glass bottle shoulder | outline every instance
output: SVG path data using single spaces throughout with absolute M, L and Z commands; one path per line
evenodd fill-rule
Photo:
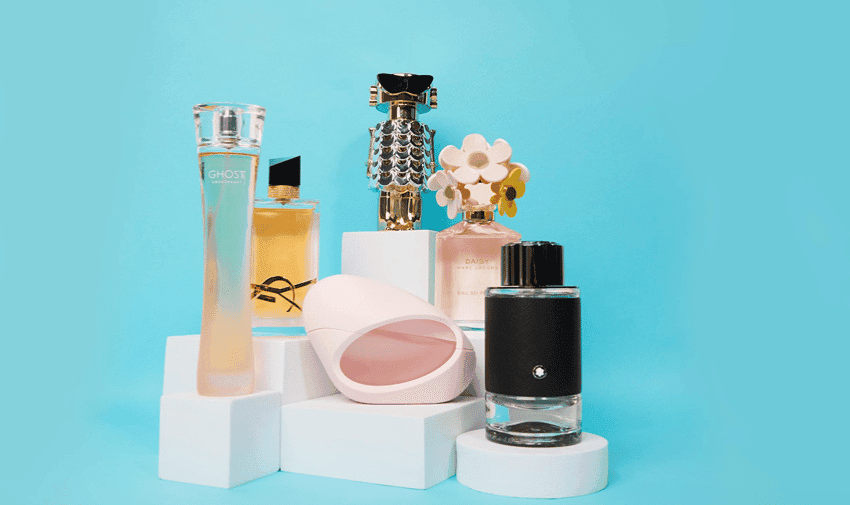
M 580 291 L 578 287 L 574 286 L 556 286 L 534 287 L 506 286 L 490 287 L 486 289 L 485 296 L 489 298 L 580 298 Z
M 492 220 L 464 220 L 442 231 L 437 234 L 438 239 L 443 239 L 455 237 L 462 238 L 497 238 L 506 239 L 510 241 L 517 241 L 521 240 L 521 234 Z
M 275 199 L 264 197 L 266 198 L 256 198 L 254 204 L 254 208 L 267 209 L 295 209 L 319 211 L 319 201 L 312 200 L 292 199 Z

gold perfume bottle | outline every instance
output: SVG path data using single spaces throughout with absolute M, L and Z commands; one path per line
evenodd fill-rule
M 432 175 L 436 167 L 434 141 L 435 130 L 420 121 L 418 116 L 437 108 L 437 89 L 432 86 L 433 76 L 405 73 L 377 74 L 377 84 L 370 87 L 370 106 L 375 106 L 377 110 L 388 114 L 388 119 L 370 128 L 370 140 L 369 155 L 366 165 L 371 188 L 380 192 L 378 230 L 419 230 L 421 226 L 421 199 L 420 192 L 425 190 L 427 178 Z
M 319 217 L 319 201 L 299 200 L 300 174 L 300 157 L 270 160 L 268 198 L 257 199 L 254 204 L 252 234 L 252 283 L 253 327 L 302 326 L 301 316 L 304 297 L 312 285 L 316 282 L 318 273 Z

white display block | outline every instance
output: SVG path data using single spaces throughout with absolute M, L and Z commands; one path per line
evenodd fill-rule
M 279 392 L 265 391 L 242 396 L 224 397 L 205 397 L 192 393 L 176 393 L 162 396 L 160 415 L 159 474 L 161 479 L 226 488 L 230 488 L 278 471 L 280 467 L 280 396 Z
M 342 239 L 342 250 L 341 273 L 369 278 L 389 284 L 405 290 L 433 304 L 434 304 L 436 232 L 431 230 L 411 230 L 403 231 L 345 232 Z
M 513 497 L 530 498 L 562 498 L 589 494 L 603 489 L 608 483 L 608 443 L 606 439 L 589 433 L 583 433 L 581 442 L 573 446 L 540 448 L 518 447 L 495 443 L 486 439 L 485 430 L 481 429 L 460 435 L 457 439 L 457 482 L 480 492 Z
M 456 469 L 455 438 L 461 433 L 483 426 L 484 416 L 483 399 L 460 396 L 452 402 L 424 405 L 373 405 L 356 403 L 337 393 L 337 395 L 281 406 L 281 443 L 280 448 L 281 470 L 291 472 L 418 489 L 425 489 L 453 476 Z
M 472 345 L 475 352 L 476 360 L 475 376 L 467 388 L 462 394 L 466 396 L 485 397 L 485 345 L 484 330 L 464 330 L 465 335 Z
M 286 404 L 331 395 L 337 392 L 326 373 L 306 336 L 254 336 L 255 377 L 255 390 L 260 391 L 276 391 L 281 393 L 281 403 Z M 195 335 L 167 337 L 163 394 L 197 392 L 197 364 L 199 348 L 199 336 Z

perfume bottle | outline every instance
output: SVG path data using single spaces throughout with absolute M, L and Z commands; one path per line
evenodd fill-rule
M 319 201 L 300 200 L 300 157 L 270 160 L 268 198 L 256 199 L 254 208 L 252 231 L 252 249 L 253 253 L 251 294 L 253 306 L 253 326 L 303 326 L 301 318 L 304 297 L 312 285 L 316 283 L 318 275 L 319 217 Z
M 560 245 L 550 242 L 520 242 L 502 246 L 502 286 L 488 288 L 486 292 L 485 353 L 485 383 L 486 435 L 489 440 L 507 445 L 530 446 L 564 446 L 579 443 L 581 439 L 581 343 L 580 293 L 578 288 L 563 286 L 563 251 Z
M 436 192 L 437 204 L 447 207 L 448 218 L 454 219 L 459 212 L 463 212 L 463 221 L 437 233 L 436 247 L 435 304 L 466 329 L 484 329 L 484 294 L 488 287 L 498 285 L 500 280 L 500 250 L 503 245 L 521 240 L 521 234 L 494 221 L 496 208 L 501 215 L 515 216 L 517 209 L 515 200 L 523 196 L 529 176 L 528 170 L 524 165 L 510 162 L 512 150 L 505 140 L 498 139 L 491 147 L 481 135 L 473 134 L 465 138 L 461 150 L 449 145 L 441 151 L 439 160 L 443 169 L 435 173 L 428 181 L 429 188 Z
M 193 106 L 199 161 L 204 227 L 204 291 L 197 380 L 198 393 L 207 396 L 228 396 L 248 394 L 254 392 L 254 368 L 249 289 L 250 279 L 250 235 L 256 176 L 266 109 L 259 106 L 233 103 L 210 103 Z
M 369 129 L 370 133 L 369 155 L 366 164 L 371 188 L 380 192 L 378 230 L 418 230 L 421 226 L 421 191 L 425 190 L 427 178 L 435 171 L 434 130 L 418 120 L 418 114 L 423 114 L 437 107 L 437 89 L 432 87 L 433 76 L 404 73 L 394 74 L 377 74 L 377 84 L 370 87 L 370 105 L 388 114 L 388 119 Z
M 484 321 L 484 294 L 488 286 L 499 285 L 499 251 L 503 245 L 520 240 L 520 234 L 494 221 L 494 211 L 491 206 L 471 207 L 464 214 L 464 220 L 438 233 L 436 246 L 437 256 L 435 283 L 435 295 L 436 305 L 465 329 L 482 329 Z

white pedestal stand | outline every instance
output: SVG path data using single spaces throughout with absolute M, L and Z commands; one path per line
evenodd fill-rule
M 478 491 L 505 496 L 527 498 L 563 498 L 588 494 L 601 490 L 608 484 L 608 443 L 606 439 L 589 433 L 583 433 L 581 442 L 573 446 L 544 448 L 515 447 L 492 442 L 486 439 L 484 429 L 463 433 L 457 439 L 457 482 Z
M 278 471 L 280 459 L 279 445 L 280 435 L 280 396 L 279 392 L 266 391 L 243 396 L 225 397 L 203 397 L 193 393 L 179 393 L 164 395 L 161 399 L 159 459 L 159 477 L 163 479 L 226 488 L 230 488 Z
M 254 346 L 255 370 L 255 387 L 257 391 L 278 391 L 281 395 L 281 403 L 285 404 L 307 400 L 333 394 L 337 392 L 326 373 L 306 336 L 254 336 Z M 168 337 L 166 348 L 165 369 L 163 391 L 164 395 L 185 392 L 196 392 L 199 339 L 198 335 Z
M 466 396 L 485 397 L 485 359 L 485 339 L 483 330 L 465 330 L 464 332 L 471 344 L 475 352 L 476 360 L 475 376 L 468 387 L 462 394 Z
M 483 399 L 461 396 L 453 401 L 441 404 L 419 405 L 372 405 L 356 403 L 337 393 L 337 395 L 281 406 L 281 443 L 280 447 L 281 469 L 285 471 L 419 489 L 428 488 L 454 475 L 456 467 L 455 438 L 463 432 L 483 426 L 484 414 Z
M 343 232 L 341 273 L 369 278 L 401 288 L 433 304 L 434 304 L 436 232 L 428 230 L 402 231 Z

